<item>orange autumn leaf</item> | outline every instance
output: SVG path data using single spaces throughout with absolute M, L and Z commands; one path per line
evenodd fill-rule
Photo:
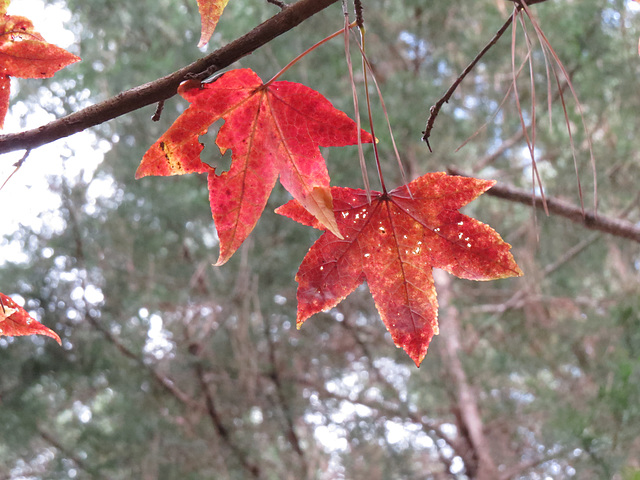
M 396 345 L 404 349 L 418 367 L 422 361 L 432 338 L 438 331 L 437 312 L 438 306 L 431 268 L 441 268 L 461 278 L 473 280 L 488 280 L 522 275 L 509 250 L 510 246 L 491 227 L 460 213 L 459 209 L 490 188 L 496 182 L 436 173 L 429 173 L 413 181 L 407 186 L 400 187 L 386 194 L 372 191 L 370 205 L 365 190 L 332 187 L 335 214 L 344 240 L 326 231 L 310 249 L 299 268 L 296 278 L 299 284 L 297 294 L 298 305 L 297 322 L 299 328 L 311 315 L 336 306 L 366 279 L 377 308 Z M 296 200 L 292 200 L 275 211 L 303 224 L 323 229 Z
M 220 17 L 229 0 L 197 0 L 201 19 L 201 36 L 197 47 L 202 47 L 207 44 L 216 27 Z
M 16 304 L 10 297 L 0 293 L 0 298 L 1 302 L 0 309 L 0 336 L 46 335 L 54 339 L 61 345 L 61 341 L 58 335 L 52 330 L 39 323 L 28 314 L 25 309 Z
M 191 105 L 146 153 L 136 173 L 136 178 L 152 175 L 179 175 L 187 173 L 207 173 L 211 209 L 220 242 L 220 253 L 217 265 L 225 263 L 251 232 L 265 207 L 269 196 L 279 175 L 282 184 L 322 225 L 337 236 L 341 236 L 334 216 L 328 172 L 319 147 L 352 145 L 357 143 L 357 126 L 347 115 L 333 107 L 329 101 L 313 89 L 297 83 L 279 81 L 264 85 L 259 77 L 250 68 L 229 71 L 212 83 L 200 85 L 187 82 L 178 91 Z M 232 162 L 229 171 L 217 175 L 214 169 L 200 159 L 203 147 L 197 138 L 206 133 L 211 124 L 222 118 L 225 122 L 217 134 L 216 143 L 222 153 L 232 149 Z M 363 142 L 371 142 L 372 138 L 367 132 L 361 131 Z
M 28 78 L 44 78 L 51 77 L 59 70 L 70 64 L 77 62 L 80 58 L 54 45 L 47 43 L 41 35 L 35 31 L 32 22 L 26 17 L 7 15 L 6 12 L 9 2 L 4 0 L 0 4 L 0 128 L 2 128 L 9 104 L 10 84 L 9 77 Z

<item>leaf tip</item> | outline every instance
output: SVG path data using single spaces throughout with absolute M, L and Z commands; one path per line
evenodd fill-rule
M 25 309 L 17 304 L 9 296 L 0 293 L 0 335 L 11 336 L 40 335 L 44 335 L 54 339 L 61 347 L 62 343 L 60 337 L 52 330 L 42 324 L 31 317 Z
M 338 224 L 333 209 L 333 200 L 330 188 L 322 186 L 315 186 L 312 190 L 305 202 L 304 206 L 320 223 L 328 231 L 343 241 L 344 238 L 339 229 Z
M 212 266 L 217 267 L 224 265 L 228 260 L 229 258 L 229 256 L 225 255 L 221 252 L 218 259 Z
M 405 345 L 401 348 L 408 354 L 415 364 L 418 369 L 426 356 L 431 337 L 426 342 L 422 341 L 414 344 Z

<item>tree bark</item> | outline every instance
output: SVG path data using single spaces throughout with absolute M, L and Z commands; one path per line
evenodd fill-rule
M 450 377 L 453 383 L 452 387 L 458 421 L 458 434 L 466 437 L 471 451 L 463 459 L 469 478 L 475 480 L 495 480 L 499 478 L 497 469 L 490 450 L 488 441 L 484 434 L 481 414 L 476 400 L 477 396 L 468 380 L 459 356 L 461 352 L 460 335 L 460 328 L 457 309 L 450 304 L 451 292 L 451 279 L 448 273 L 441 270 L 434 269 L 433 273 L 437 286 L 440 316 L 440 333 L 443 343 L 443 356 L 450 373 Z

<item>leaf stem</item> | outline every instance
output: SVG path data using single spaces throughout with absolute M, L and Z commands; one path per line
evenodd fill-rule
M 364 51 L 362 45 L 358 44 L 364 62 L 371 75 L 371 77 L 374 83 L 387 125 L 391 141 L 393 147 L 397 162 L 400 171 L 403 184 L 406 185 L 409 192 L 410 197 L 413 198 L 408 185 L 409 183 L 395 140 L 385 102 L 379 85 L 376 79 L 375 72 Z
M 353 65 L 350 52 L 349 33 L 349 14 L 347 1 L 343 0 L 344 28 L 344 38 L 345 54 L 349 77 L 352 90 L 352 94 L 357 131 L 357 140 L 359 161 L 368 203 L 371 204 L 371 189 L 366 166 L 361 135 L 361 121 L 359 111 L 359 104 L 357 90 L 354 77 L 353 69 Z
M 15 167 L 14 171 L 10 174 L 0 187 L 1 191 L 6 185 L 9 181 L 17 172 L 22 166 L 25 162 L 31 151 L 31 149 L 27 149 L 24 154 L 22 158 L 12 165 Z
M 344 33 L 344 29 L 340 29 L 327 37 L 321 40 L 297 56 L 292 60 L 284 67 L 272 78 L 263 85 L 269 86 L 281 76 L 288 70 L 296 63 L 309 53 L 330 40 Z M 349 25 L 349 28 L 356 26 L 356 22 L 354 22 Z
M 382 193 L 386 194 L 387 192 L 381 168 L 381 164 L 377 145 L 372 115 L 369 91 L 367 62 L 364 54 L 365 50 L 365 31 L 364 26 L 359 26 L 363 61 L 363 73 L 368 116 L 371 134 L 374 139 L 373 144 L 374 153 L 376 162 L 376 166 L 380 180 Z

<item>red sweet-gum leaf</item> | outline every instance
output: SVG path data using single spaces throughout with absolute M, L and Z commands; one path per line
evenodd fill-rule
M 2 128 L 6 111 L 8 107 L 9 87 L 8 76 L 23 78 L 45 78 L 53 76 L 57 71 L 70 64 L 77 62 L 80 58 L 54 45 L 47 43 L 41 35 L 35 31 L 31 21 L 23 17 L 0 14 L 0 75 L 2 92 L 0 92 L 0 128 Z M 0 13 L 5 12 L 8 2 L 0 3 Z
M 279 81 L 265 86 L 255 73 L 248 69 L 232 70 L 210 84 L 196 85 L 191 82 L 180 88 L 179 93 L 192 104 L 146 153 L 136 173 L 136 178 L 152 175 L 178 175 L 188 173 L 208 173 L 211 209 L 220 241 L 220 253 L 217 265 L 225 263 L 247 237 L 256 224 L 279 175 L 281 184 L 328 230 L 341 237 L 334 214 L 328 172 L 318 146 L 343 146 L 357 143 L 357 126 L 347 115 L 333 107 L 329 101 L 317 92 L 301 84 Z M 226 120 L 217 135 L 216 143 L 223 154 L 228 149 L 232 149 L 232 163 L 229 171 L 216 176 L 214 169 L 199 159 L 203 146 L 197 138 L 206 133 L 210 125 L 220 119 Z M 372 142 L 372 136 L 363 130 L 361 134 L 363 142 Z
M 296 279 L 299 284 L 297 294 L 298 304 L 297 327 L 313 314 L 334 307 L 366 279 L 377 308 L 396 345 L 403 348 L 418 367 L 426 354 L 430 339 L 438 332 L 436 295 L 431 267 L 443 269 L 461 278 L 476 280 L 486 280 L 523 275 L 509 251 L 510 246 L 489 226 L 458 212 L 460 208 L 491 187 L 496 182 L 431 172 L 409 183 L 410 195 L 406 185 L 384 195 L 373 191 L 371 205 L 364 190 L 332 187 L 335 214 L 344 239 L 340 239 L 326 231 L 311 248 L 301 264 Z M 292 200 L 275 211 L 306 225 L 320 227 L 296 200 Z
M 3 303 L 0 307 L 0 336 L 14 336 L 35 335 L 35 334 L 48 336 L 54 339 L 61 345 L 61 341 L 58 335 L 53 331 L 35 320 L 21 307 L 17 304 L 9 297 L 0 292 L 0 299 Z
M 197 47 L 202 47 L 206 45 L 214 31 L 221 15 L 229 0 L 198 0 L 198 5 L 201 18 L 201 36 Z

